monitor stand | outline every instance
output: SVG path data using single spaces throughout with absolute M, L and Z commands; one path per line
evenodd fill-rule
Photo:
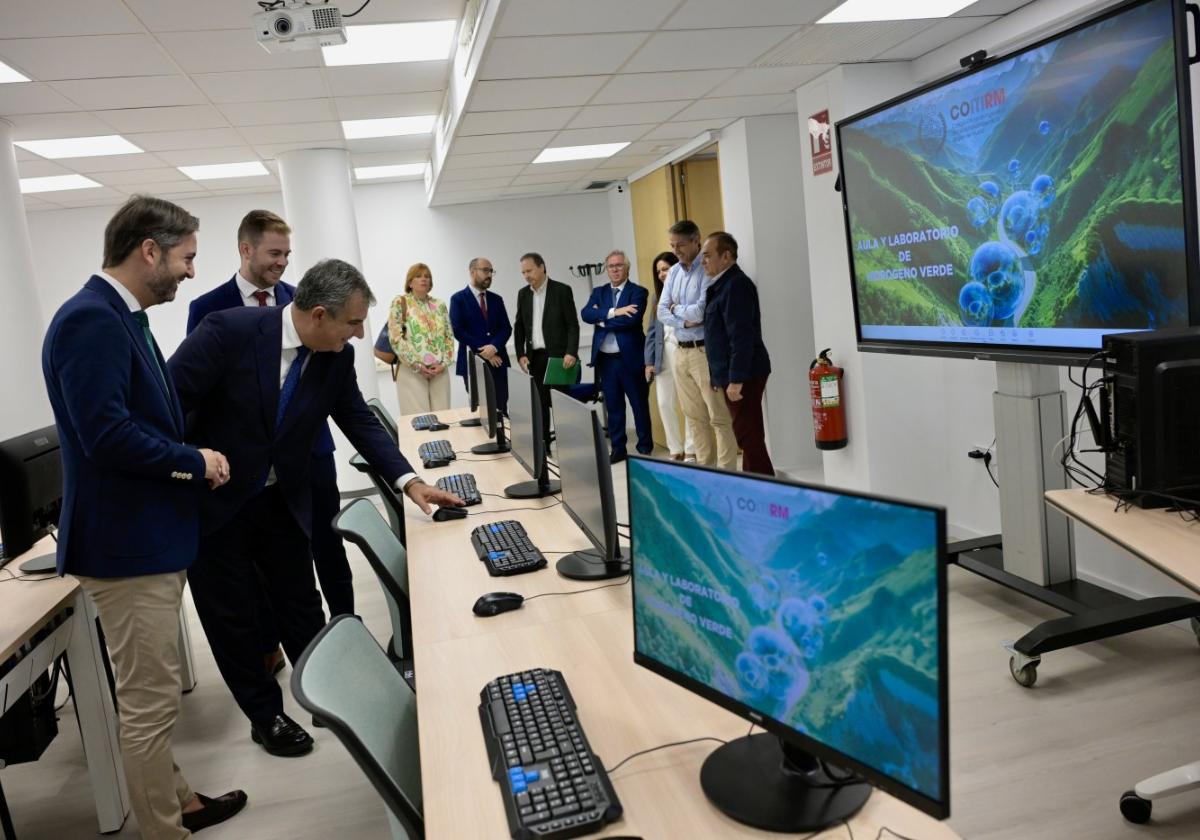
M 606 561 L 601 553 L 595 550 L 587 550 L 571 553 L 561 558 L 556 565 L 557 572 L 564 577 L 575 580 L 601 580 L 619 577 L 629 574 L 631 566 L 629 560 L 618 557 L 612 561 Z
M 18 567 L 21 572 L 25 574 L 35 574 L 53 572 L 57 571 L 56 558 L 56 554 L 52 553 L 32 558 L 23 563 Z
M 700 774 L 701 786 L 708 799 L 725 815 L 740 823 L 769 831 L 793 833 L 818 831 L 848 819 L 864 805 L 872 790 L 871 785 L 855 780 L 838 787 L 826 787 L 837 782 L 826 775 L 812 755 L 784 743 L 775 736 L 764 733 L 738 738 L 714 750 L 703 763 Z
M 478 427 L 482 425 L 482 421 L 477 417 L 471 417 L 459 421 L 458 425 L 462 427 Z
M 507 441 L 498 442 L 494 441 L 490 441 L 485 443 L 473 446 L 470 451 L 474 454 L 485 455 L 506 453 L 510 451 L 510 447 Z
M 559 481 L 551 480 L 544 482 L 529 480 L 511 485 L 505 488 L 504 495 L 509 498 L 518 499 L 530 499 L 541 498 L 559 493 L 562 485 Z

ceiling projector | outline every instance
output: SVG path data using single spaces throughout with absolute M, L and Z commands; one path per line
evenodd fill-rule
M 301 0 L 290 0 L 278 3 L 278 7 L 254 15 L 252 19 L 257 41 L 268 53 L 275 53 L 314 49 L 345 44 L 347 39 L 340 9 L 329 4 L 309 5 Z

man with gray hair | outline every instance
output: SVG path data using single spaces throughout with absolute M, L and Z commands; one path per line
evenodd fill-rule
M 226 453 L 231 467 L 231 482 L 202 500 L 199 556 L 189 575 L 196 606 L 221 674 L 251 724 L 251 737 L 272 755 L 291 756 L 310 752 L 313 741 L 306 731 L 283 713 L 282 695 L 277 683 L 264 672 L 258 650 L 254 595 L 260 584 L 275 615 L 284 650 L 293 665 L 325 622 L 309 556 L 312 510 L 309 454 L 325 419 L 331 416 L 352 444 L 381 476 L 429 514 L 432 504 L 461 505 L 459 498 L 423 483 L 363 401 L 356 379 L 350 338 L 362 338 L 369 305 L 375 300 L 362 274 L 351 264 L 330 258 L 317 263 L 301 278 L 292 303 L 282 307 L 242 307 L 209 314 L 180 346 L 168 364 L 185 411 L 190 414 L 189 438 Z

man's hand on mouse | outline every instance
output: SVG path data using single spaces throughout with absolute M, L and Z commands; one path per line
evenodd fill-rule
M 409 482 L 404 489 L 404 493 L 427 515 L 432 513 L 433 505 L 444 507 L 461 507 L 465 504 L 462 499 L 456 495 L 425 483 L 422 479 L 416 478 Z

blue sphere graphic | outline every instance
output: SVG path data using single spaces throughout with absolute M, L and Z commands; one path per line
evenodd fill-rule
M 991 216 L 989 205 L 981 196 L 975 196 L 968 201 L 966 205 L 969 220 L 972 225 L 977 228 L 983 228 L 987 223 Z
M 1044 174 L 1040 174 L 1033 179 L 1029 190 L 1040 198 L 1040 206 L 1043 208 L 1049 207 L 1054 200 L 1056 193 L 1055 183 L 1051 176 Z
M 981 191 L 992 198 L 998 198 L 1001 192 L 999 186 L 994 182 L 989 180 L 981 183 L 980 186 Z
M 767 670 L 759 658 L 751 653 L 743 652 L 735 659 L 735 668 L 737 672 L 738 681 L 753 694 L 761 694 L 766 690 L 768 681 Z
M 1024 290 L 1025 279 L 1018 251 L 1009 244 L 996 241 L 989 241 L 978 248 L 972 258 L 970 265 L 970 276 L 972 280 L 982 285 L 990 295 L 992 305 L 991 318 L 998 320 L 1006 319 L 1013 314 Z M 960 309 L 964 295 L 960 292 Z
M 1040 221 L 1041 201 L 1039 197 L 1033 193 L 1025 190 L 1014 192 L 1004 203 L 1000 212 L 1000 217 L 1002 229 L 1009 239 L 1019 242 L 1023 241 L 1026 232 L 1035 229 Z
M 1051 126 L 1050 122 L 1046 120 L 1042 120 L 1039 124 L 1038 129 L 1039 133 L 1044 136 L 1048 135 L 1051 130 Z
M 1015 176 L 1019 175 L 1022 168 L 1022 164 L 1019 160 L 1014 158 L 1009 163 L 1007 167 L 1008 172 L 1011 176 Z
M 991 322 L 993 305 L 991 296 L 984 285 L 978 282 L 969 282 L 963 286 L 959 296 L 959 304 L 963 324 L 970 326 L 986 326 Z

